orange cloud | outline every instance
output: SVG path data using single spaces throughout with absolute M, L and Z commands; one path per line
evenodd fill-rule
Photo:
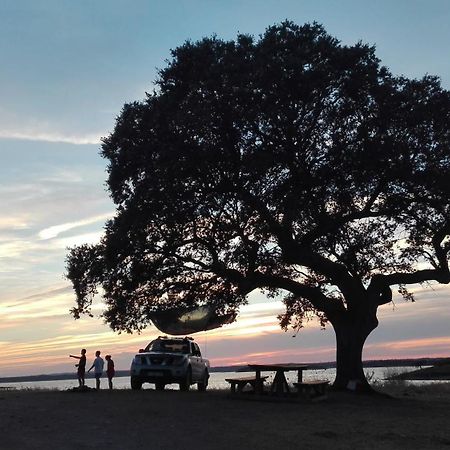
M 364 352 L 365 359 L 390 359 L 413 358 L 446 357 L 450 354 L 450 336 L 442 336 L 440 337 L 435 337 L 419 338 L 396 341 L 391 341 L 374 344 L 366 344 Z

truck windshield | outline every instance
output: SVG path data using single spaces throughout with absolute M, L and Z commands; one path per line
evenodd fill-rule
M 187 354 L 189 353 L 189 346 L 187 342 L 179 340 L 161 339 L 156 339 L 147 346 L 146 351 L 167 352 Z

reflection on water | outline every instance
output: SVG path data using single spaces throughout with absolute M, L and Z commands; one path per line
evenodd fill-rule
M 0 388 L 9 387 L 19 389 L 51 389 L 64 390 L 79 386 L 74 374 L 74 380 L 63 380 L 41 381 L 13 383 L 0 383 Z M 365 369 L 366 375 L 370 382 L 382 381 L 388 376 L 392 374 L 398 374 L 419 369 L 415 366 L 413 367 L 383 367 L 369 368 Z M 229 372 L 216 372 L 210 374 L 209 388 L 216 389 L 228 389 L 229 385 L 224 379 L 243 375 L 243 373 Z M 304 380 L 327 380 L 333 382 L 335 375 L 335 369 L 320 369 L 318 370 L 308 370 L 304 371 L 303 376 Z M 130 389 L 130 383 L 129 377 L 120 377 L 114 379 L 114 389 Z M 429 380 L 415 380 L 413 381 L 406 381 L 407 384 L 416 385 L 439 383 L 441 381 Z M 287 380 L 292 383 L 297 381 L 297 373 L 293 371 L 285 373 Z M 90 387 L 95 387 L 95 379 L 88 379 L 85 383 Z M 107 379 L 104 377 L 101 382 L 101 388 L 107 389 Z M 142 389 L 153 389 L 155 385 L 145 383 Z M 272 372 L 263 373 L 269 376 L 268 383 L 273 379 L 274 373 Z M 178 389 L 178 385 L 173 384 L 166 387 L 168 389 Z

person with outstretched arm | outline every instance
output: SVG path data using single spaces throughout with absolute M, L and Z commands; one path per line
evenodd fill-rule
M 86 349 L 82 349 L 80 353 L 81 353 L 81 356 L 71 355 L 68 356 L 79 360 L 78 364 L 74 366 L 77 367 L 77 374 L 79 385 L 80 388 L 84 386 L 85 384 L 85 377 L 86 357 Z

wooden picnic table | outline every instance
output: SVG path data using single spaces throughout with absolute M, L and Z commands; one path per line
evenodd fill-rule
M 307 370 L 308 366 L 303 364 L 289 363 L 280 364 L 249 364 L 248 366 L 250 371 L 255 371 L 256 375 L 255 389 L 257 389 L 256 393 L 262 393 L 261 389 L 263 385 L 261 381 L 261 372 L 275 371 L 275 375 L 270 390 L 274 394 L 280 395 L 291 392 L 285 376 L 285 372 L 293 371 L 297 371 L 297 383 L 302 383 L 303 379 L 303 370 Z

